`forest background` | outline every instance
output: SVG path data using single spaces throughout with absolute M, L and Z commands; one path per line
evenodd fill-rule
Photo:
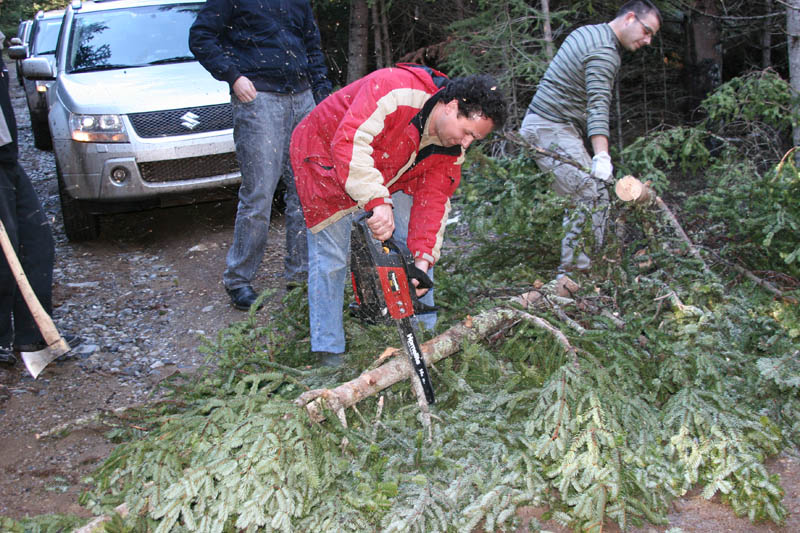
M 618 178 L 629 173 L 649 182 L 660 202 L 645 204 L 614 202 L 609 240 L 591 272 L 578 278 L 579 286 L 566 294 L 553 284 L 565 202 L 550 191 L 551 178 L 536 169 L 531 151 L 499 133 L 471 151 L 449 229 L 449 247 L 436 274 L 441 323 L 428 337 L 438 362 L 432 374 L 439 398 L 431 413 L 418 409 L 408 388 L 398 385 L 345 411 L 336 409 L 336 395 L 328 390 L 327 421 L 309 425 L 305 407 L 314 390 L 330 388 L 371 368 L 393 332 L 347 319 L 348 365 L 335 372 L 315 368 L 308 353 L 305 299 L 295 290 L 265 325 L 255 314 L 222 332 L 205 347 L 218 368 L 192 383 L 173 383 L 173 400 L 139 411 L 135 430 L 115 430 L 120 445 L 96 475 L 83 503 L 103 513 L 124 502 L 130 515 L 113 519 L 114 531 L 517 531 L 524 507 L 548 506 L 547 517 L 580 531 L 600 532 L 612 521 L 624 529 L 638 523 L 664 524 L 670 502 L 696 486 L 753 520 L 786 521 L 779 479 L 764 468 L 767 457 L 796 452 L 800 439 L 800 310 L 800 176 L 796 164 L 800 0 L 732 1 L 657 1 L 665 22 L 651 46 L 624 56 L 612 106 L 612 154 Z M 510 132 L 519 125 L 538 81 L 559 44 L 575 26 L 612 20 L 620 3 L 602 1 L 440 0 L 313 1 L 332 80 L 337 86 L 399 60 L 424 63 L 454 76 L 479 72 L 495 74 L 510 98 Z M 12 37 L 19 19 L 58 5 L 3 0 L 0 28 Z M 2 526 L 23 531 L 32 526 L 9 521 Z

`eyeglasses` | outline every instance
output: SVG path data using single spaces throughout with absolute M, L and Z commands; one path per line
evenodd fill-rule
M 646 35 L 652 38 L 655 34 L 655 31 L 649 26 L 642 21 L 638 16 L 639 15 L 634 14 L 635 18 L 642 26 Z

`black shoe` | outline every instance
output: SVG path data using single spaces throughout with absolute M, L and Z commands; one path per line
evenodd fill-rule
M 0 364 L 5 365 L 12 366 L 16 364 L 17 360 L 11 348 L 0 347 Z
M 322 366 L 331 367 L 333 368 L 342 366 L 344 362 L 343 354 L 328 352 L 314 352 L 317 356 L 319 361 Z
M 74 349 L 81 345 L 83 343 L 83 339 L 77 335 L 71 334 L 64 334 L 63 338 L 67 343 L 71 349 L 70 351 L 58 357 L 55 361 L 62 361 L 73 358 L 75 355 Z
M 12 350 L 17 353 L 26 352 L 36 352 L 44 349 L 48 346 L 45 341 L 39 341 L 41 342 L 21 345 L 15 345 Z M 62 337 L 72 349 L 73 349 L 82 344 L 83 340 L 81 337 L 73 334 L 64 334 Z M 66 353 L 56 359 L 57 360 L 62 360 L 70 357 L 69 352 Z
M 248 311 L 249 310 L 258 297 L 258 296 L 250 285 L 246 285 L 239 288 L 233 289 L 226 289 L 227 292 L 231 299 L 232 304 L 236 309 Z M 262 304 L 257 308 L 259 309 L 264 305 Z

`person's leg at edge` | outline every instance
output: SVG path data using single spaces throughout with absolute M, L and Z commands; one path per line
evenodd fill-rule
M 10 352 L 14 338 L 12 317 L 17 290 L 16 282 L 4 254 L 0 253 L 0 349 L 4 350 L 3 355 Z M 10 171 L 12 165 L 0 164 L 0 217 L 13 247 L 18 250 L 16 210 L 16 186 L 13 180 L 13 175 Z M 7 362 L 4 357 L 2 362 Z
M 45 311 L 52 316 L 52 286 L 55 246 L 51 228 L 34 188 L 21 167 L 17 165 L 15 171 L 17 175 L 17 203 L 19 247 L 18 252 L 20 262 L 34 292 Z M 41 333 L 20 291 L 17 290 L 14 305 L 14 346 L 37 344 L 43 341 Z
M 293 172 L 289 156 L 290 137 L 287 135 L 284 150 L 284 166 L 283 181 L 286 187 L 284 198 L 285 202 L 286 247 L 285 262 L 285 278 L 288 283 L 306 281 L 308 274 L 308 253 L 306 227 L 301 204 L 298 196 Z M 299 123 L 314 107 L 314 100 L 311 89 L 292 96 L 291 132 Z
M 408 230 L 410 219 L 410 213 L 413 202 L 413 197 L 399 190 L 392 195 L 392 199 L 394 206 L 395 228 L 394 237 L 403 243 L 407 245 Z M 417 322 L 429 331 L 433 331 L 437 321 L 437 312 L 416 315 Z M 430 306 L 434 306 L 434 290 L 433 288 L 420 298 L 421 302 Z M 433 271 L 435 267 L 430 267 L 427 273 L 433 282 L 434 276 Z
M 242 103 L 233 95 L 234 137 L 237 157 L 242 175 L 233 241 L 226 258 L 226 269 L 223 275 L 223 283 L 229 291 L 250 285 L 266 249 L 273 195 L 283 170 L 284 143 L 288 144 L 288 137 L 292 131 L 280 131 L 280 125 L 286 124 L 286 116 L 290 114 L 291 100 L 287 95 L 259 92 L 254 102 Z
M 347 274 L 347 258 L 349 253 L 352 215 L 348 215 L 316 233 L 307 230 L 309 259 L 308 279 L 309 319 L 312 352 L 325 352 L 340 354 L 345 352 L 345 338 L 343 326 L 343 313 L 344 291 Z

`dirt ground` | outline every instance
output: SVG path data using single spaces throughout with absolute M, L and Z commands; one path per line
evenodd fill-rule
M 8 393 L 0 395 L 0 516 L 18 518 L 53 513 L 69 513 L 87 517 L 91 514 L 77 502 L 86 487 L 81 480 L 93 471 L 114 448 L 105 435 L 108 428 L 98 423 L 73 424 L 100 412 L 138 404 L 158 396 L 158 382 L 177 371 L 189 375 L 206 363 L 197 350 L 203 335 L 213 337 L 221 328 L 245 316 L 231 307 L 220 280 L 232 233 L 236 205 L 234 200 L 102 217 L 101 238 L 89 243 L 76 244 L 66 241 L 61 223 L 52 154 L 34 149 L 30 123 L 20 87 L 12 79 L 13 99 L 20 128 L 21 163 L 29 174 L 52 221 L 57 243 L 54 289 L 54 318 L 61 329 L 80 335 L 85 341 L 71 360 L 52 364 L 36 381 L 30 378 L 22 365 L 0 371 L 0 383 Z M 679 526 L 683 532 L 790 533 L 800 531 L 800 459 L 784 454 L 769 461 L 770 471 L 780 474 L 785 491 L 784 504 L 791 513 L 783 528 L 770 523 L 754 524 L 736 516 L 716 498 L 708 502 L 696 491 L 677 501 L 669 516 L 670 526 L 647 526 L 633 531 L 651 533 Z M 273 287 L 278 293 L 268 307 L 277 305 L 282 294 L 283 219 L 276 215 L 270 230 L 270 248 L 254 284 L 258 291 Z M 78 428 L 62 437 L 41 436 L 66 424 Z M 544 529 L 559 533 L 569 531 L 549 521 Z M 524 517 L 541 516 L 543 509 L 525 509 Z M 268 308 L 258 315 L 267 320 Z M 613 524 L 606 531 L 619 531 Z

